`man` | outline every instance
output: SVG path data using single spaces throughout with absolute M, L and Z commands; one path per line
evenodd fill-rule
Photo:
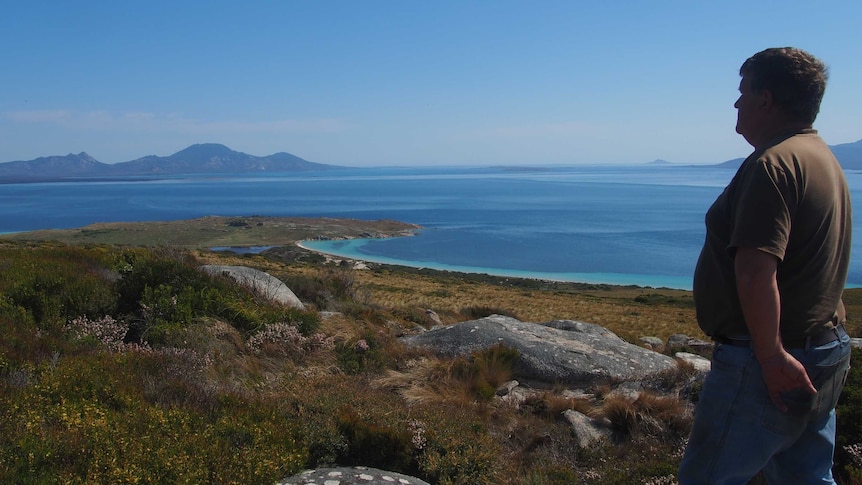
M 696 410 L 692 432 L 679 471 L 679 484 L 745 484 L 762 470 L 771 484 L 835 484 L 831 472 L 835 440 L 835 406 L 850 364 L 849 338 L 844 330 L 845 312 L 841 298 L 848 270 L 851 232 L 851 205 L 846 180 L 837 160 L 813 127 L 828 77 L 825 65 L 809 53 L 795 48 L 774 48 L 761 51 L 745 61 L 740 69 L 740 95 L 734 106 L 738 111 L 737 131 L 755 148 L 706 214 L 706 238 L 694 275 L 694 296 L 699 326 L 715 340 L 712 368 L 705 381 Z

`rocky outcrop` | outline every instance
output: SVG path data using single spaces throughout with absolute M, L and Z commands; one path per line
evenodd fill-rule
M 430 309 L 426 309 L 425 312 L 426 322 L 431 325 L 434 326 L 442 325 L 442 322 L 439 316 L 435 311 Z
M 705 341 L 690 337 L 684 334 L 672 334 L 668 339 L 665 346 L 666 350 L 674 350 L 689 349 L 701 351 L 709 350 L 713 347 L 713 343 L 709 341 Z
M 610 331 L 598 325 L 568 320 L 559 320 L 542 323 L 531 323 L 500 315 L 494 315 L 480 319 L 435 328 L 421 334 L 405 337 L 401 340 L 408 345 L 430 348 L 440 356 L 466 355 L 499 344 L 518 350 L 519 356 L 514 367 L 515 376 L 521 381 L 578 386 L 591 385 L 608 382 L 643 379 L 677 366 L 676 361 L 670 357 L 626 342 Z
M 242 266 L 212 265 L 205 265 L 200 268 L 213 276 L 226 276 L 249 289 L 255 296 L 290 307 L 301 309 L 305 309 L 304 305 L 292 291 L 280 280 L 265 272 Z
M 359 466 L 355 467 L 324 468 L 306 471 L 280 481 L 275 485 L 359 485 L 431 485 L 426 482 L 417 478 L 401 474 L 372 468 Z
M 599 421 L 589 417 L 575 410 L 570 409 L 563 412 L 563 417 L 569 424 L 580 448 L 586 448 L 597 441 L 610 439 L 612 433 L 608 423 Z
M 678 352 L 673 355 L 678 359 L 691 365 L 696 371 L 704 373 L 708 372 L 711 368 L 711 361 L 699 355 L 686 352 Z
M 649 336 L 645 336 L 640 338 L 640 342 L 644 347 L 657 352 L 663 352 L 665 348 L 665 342 L 660 339 L 656 337 Z

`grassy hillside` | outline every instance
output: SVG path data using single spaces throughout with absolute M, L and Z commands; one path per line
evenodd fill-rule
M 171 247 L 8 241 L 0 243 L 0 412 L 0 483 L 270 483 L 303 469 L 328 465 L 366 465 L 410 474 L 438 484 L 476 484 L 671 483 L 688 428 L 687 404 L 674 397 L 642 393 L 636 397 L 604 396 L 604 389 L 588 389 L 594 398 L 572 397 L 560 389 L 542 390 L 518 408 L 500 402 L 487 392 L 511 378 L 512 351 L 500 348 L 453 360 L 443 360 L 401 346 L 396 337 L 426 322 L 425 310 L 434 310 L 446 324 L 494 313 L 506 313 L 530 322 L 566 318 L 598 323 L 635 343 L 642 334 L 665 338 L 675 332 L 698 336 L 689 292 L 543 282 L 379 266 L 360 270 L 292 248 L 245 256 Z M 221 278 L 214 278 L 195 269 L 201 263 L 240 264 L 265 270 L 285 281 L 308 307 L 307 312 L 275 306 Z M 609 419 L 617 431 L 614 443 L 580 451 L 560 413 L 567 408 Z M 862 443 L 862 377 L 854 373 L 841 405 L 839 426 L 842 446 Z M 843 483 L 859 483 L 854 453 L 843 450 L 839 458 Z M 862 296 L 856 289 L 848 292 L 852 317 L 859 314 Z M 201 245 L 269 245 L 261 240 Z M 684 369 L 665 380 L 680 383 L 686 376 Z M 159 240 L 159 231 L 149 227 L 145 240 Z M 302 238 L 315 237 L 312 228 Z

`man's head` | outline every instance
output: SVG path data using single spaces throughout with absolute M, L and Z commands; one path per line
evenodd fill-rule
M 791 130 L 811 127 L 818 113 L 828 76 L 827 69 L 823 63 L 808 53 L 799 49 L 787 47 L 768 49 L 758 53 L 745 61 L 740 69 L 740 96 L 734 105 L 738 111 L 736 131 L 745 137 L 747 141 L 755 147 Z
M 766 49 L 747 59 L 740 68 L 740 75 L 749 81 L 751 89 L 756 92 L 770 91 L 774 104 L 785 112 L 791 120 L 812 125 L 817 116 L 828 78 L 828 70 L 823 62 L 803 50 L 791 47 Z

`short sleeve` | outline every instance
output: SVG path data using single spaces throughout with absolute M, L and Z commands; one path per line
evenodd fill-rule
M 736 248 L 742 247 L 755 248 L 773 255 L 783 261 L 789 238 L 791 226 L 791 208 L 794 199 L 791 194 L 796 192 L 784 170 L 767 161 L 761 159 L 752 161 L 741 180 L 738 189 L 738 198 L 732 216 L 733 221 L 729 249 L 735 252 Z

